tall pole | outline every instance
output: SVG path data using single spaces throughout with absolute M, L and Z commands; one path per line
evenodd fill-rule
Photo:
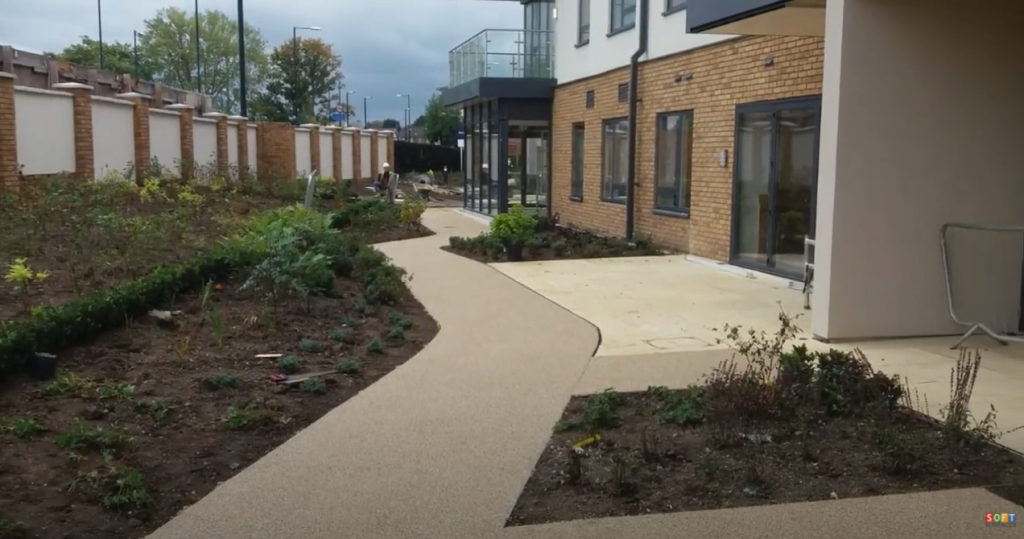
M 295 118 L 295 123 L 297 124 L 301 123 L 299 119 L 298 88 L 298 54 L 297 27 L 293 27 L 293 56 L 292 60 L 293 64 L 292 75 L 292 85 L 294 93 L 293 98 L 293 115 Z
M 368 107 L 368 100 L 373 96 L 364 96 L 364 128 L 369 128 Z
M 103 43 L 102 20 L 102 11 L 101 0 L 97 0 L 98 20 L 98 33 L 99 37 L 98 40 L 99 68 L 101 71 L 104 67 L 104 47 Z
M 237 5 L 238 32 L 239 52 L 240 85 L 239 88 L 240 112 L 241 116 L 247 117 L 247 94 L 245 40 L 243 5 L 244 0 L 238 0 Z
M 411 94 L 407 94 L 406 124 L 405 135 L 406 135 L 405 140 L 408 142 L 410 138 L 411 108 Z
M 134 67 L 134 72 L 133 77 L 137 82 L 139 78 L 139 66 L 138 43 L 138 32 L 133 30 L 133 45 Z
M 199 1 L 195 0 L 195 33 L 196 55 L 196 61 L 197 93 L 202 93 L 202 84 L 201 67 L 202 69 L 201 57 L 199 7 Z
M 350 91 L 347 91 L 345 97 L 346 108 L 345 109 L 345 127 L 349 127 L 350 123 L 351 110 L 350 103 L 350 95 L 354 92 Z

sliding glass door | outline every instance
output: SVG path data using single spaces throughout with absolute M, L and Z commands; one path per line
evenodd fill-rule
M 743 105 L 737 108 L 734 170 L 732 260 L 735 264 L 791 277 L 800 277 L 803 271 L 804 238 L 813 237 L 820 98 L 808 98 Z

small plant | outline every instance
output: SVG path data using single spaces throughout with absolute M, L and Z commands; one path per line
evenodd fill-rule
M 913 433 L 903 433 L 890 426 L 879 426 L 874 434 L 874 438 L 880 454 L 882 471 L 894 475 L 903 475 L 912 474 L 920 470 L 927 452 L 927 445 L 921 436 Z
M 240 383 L 238 376 L 223 373 L 219 373 L 211 376 L 206 380 L 207 386 L 216 391 L 217 390 L 236 388 Z
M 572 448 L 568 448 L 568 467 L 566 473 L 569 484 L 578 484 L 582 481 L 585 471 L 583 460 L 583 451 Z
M 309 339 L 302 339 L 299 345 L 300 349 L 305 353 L 314 354 L 322 352 L 325 348 L 325 344 L 317 340 Z
M 158 399 L 153 399 L 152 401 L 146 402 L 140 402 L 135 405 L 135 411 L 136 413 L 149 415 L 155 424 L 159 426 L 163 426 L 170 422 L 171 408 L 162 401 Z
M 641 435 L 641 455 L 644 460 L 650 462 L 658 460 L 660 456 L 658 448 L 658 438 L 655 432 L 651 429 L 645 429 Z
M 427 208 L 426 203 L 420 200 L 415 199 L 411 199 L 405 201 L 402 205 L 399 212 L 399 222 L 406 227 L 411 227 L 420 223 L 423 214 Z
M 34 536 L 30 532 L 28 526 L 22 522 L 5 519 L 0 519 L 0 539 L 30 539 Z
M 413 322 L 400 312 L 394 311 L 389 311 L 386 316 L 390 323 L 394 326 L 405 330 L 413 328 Z
M 375 339 L 370 340 L 366 345 L 365 348 L 368 353 L 375 354 L 380 354 L 384 352 L 384 345 L 380 339 Z
M 345 343 L 350 343 L 352 338 L 350 332 L 345 329 L 337 329 L 330 334 L 330 338 L 335 341 Z
M 336 367 L 337 371 L 342 374 L 348 375 L 352 375 L 360 373 L 360 365 L 356 361 L 352 360 L 346 360 L 338 363 Z
M 49 277 L 49 273 L 43 271 L 37 272 L 30 267 L 26 258 L 16 258 L 13 264 L 8 265 L 8 271 L 4 278 L 8 282 L 14 285 L 15 289 L 21 292 L 22 307 L 25 312 L 30 311 L 31 307 L 30 296 L 33 288 L 38 284 L 43 282 Z
M 69 371 L 63 371 L 58 373 L 57 377 L 43 386 L 42 391 L 46 396 L 56 396 L 72 394 L 80 394 L 85 392 L 93 386 L 92 381 Z
M 342 320 L 342 325 L 346 328 L 353 328 L 357 327 L 360 323 L 358 320 L 350 316 L 345 316 Z
M 626 461 L 623 457 L 617 455 L 612 458 L 611 475 L 611 481 L 610 485 L 613 494 L 617 496 L 626 496 L 636 491 L 636 485 L 632 480 L 638 466 L 634 463 Z
M 702 398 L 703 394 L 701 388 L 693 387 L 681 391 L 669 389 L 663 386 L 648 387 L 647 393 L 662 402 L 663 406 L 659 414 L 659 418 L 662 422 L 685 426 L 690 426 L 702 423 L 704 419 L 704 414 Z
M 144 202 L 149 202 L 155 199 L 161 199 L 166 200 L 166 196 L 160 184 L 160 180 L 156 178 L 150 178 L 145 180 L 143 185 L 139 192 L 140 199 Z
M 591 433 L 603 429 L 615 427 L 619 423 L 618 408 L 621 404 L 621 396 L 610 388 L 600 393 L 590 396 L 585 403 L 583 412 L 580 417 L 559 426 L 560 430 L 583 430 Z
M 296 356 L 283 356 L 278 363 L 278 367 L 281 372 L 289 375 L 294 374 L 299 372 L 301 368 L 301 362 Z
M 313 377 L 303 381 L 300 385 L 300 391 L 307 393 L 320 395 L 326 392 L 326 383 L 321 379 L 317 377 Z
M 130 400 L 134 397 L 135 388 L 134 385 L 123 383 L 118 383 L 116 384 L 104 384 L 97 387 L 97 395 L 102 399 L 107 399 Z
M 705 474 L 708 479 L 714 479 L 717 475 L 720 469 L 720 467 L 717 462 L 709 459 L 705 459 L 698 462 L 697 466 L 700 471 Z
M 502 244 L 506 249 L 510 259 L 520 259 L 523 246 L 535 236 L 537 223 L 536 219 L 526 214 L 521 205 L 514 205 L 509 212 L 495 216 L 490 225 L 490 236 Z
M 950 403 L 939 411 L 943 418 L 943 433 L 951 443 L 964 447 L 975 447 L 985 442 L 994 441 L 1006 433 L 998 431 L 996 422 L 997 412 L 994 406 L 990 405 L 990 409 L 980 421 L 972 415 L 969 408 L 977 376 L 980 369 L 981 357 L 979 351 L 969 352 L 961 349 L 959 358 L 950 374 Z M 1008 432 L 1020 430 L 1023 426 Z
M 31 418 L 20 418 L 14 419 L 12 418 L 0 417 L 0 434 L 9 434 L 19 438 L 25 438 L 39 433 L 43 431 L 43 427 L 38 420 Z
M 123 448 L 132 442 L 131 438 L 121 434 L 98 427 L 92 427 L 84 423 L 79 422 L 69 431 L 59 434 L 56 439 L 58 447 L 70 451 L 86 450 L 105 451 L 113 451 Z
M 223 318 L 221 312 L 215 307 L 212 306 L 208 312 L 208 318 L 215 341 L 215 342 L 218 347 L 223 347 L 225 338 L 226 330 Z
M 99 501 L 102 508 L 113 510 L 122 510 L 132 508 L 144 508 L 152 503 L 152 498 L 146 489 L 141 473 L 133 468 L 116 465 L 108 465 L 79 476 L 72 484 L 69 490 L 73 492 L 82 492 Z
M 405 335 L 404 336 L 405 330 L 401 327 L 397 326 L 393 326 L 385 333 L 385 340 L 400 340 L 404 339 Z
M 266 414 L 256 406 L 251 404 L 246 406 L 232 404 L 229 408 L 228 412 L 224 420 L 227 430 L 243 430 L 254 426 L 267 419 Z

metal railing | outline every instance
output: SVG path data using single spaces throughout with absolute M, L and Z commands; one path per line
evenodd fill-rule
M 450 74 L 449 79 L 449 88 L 483 77 L 524 78 L 554 78 L 554 53 L 553 32 L 537 30 L 513 30 L 485 29 L 449 51 Z

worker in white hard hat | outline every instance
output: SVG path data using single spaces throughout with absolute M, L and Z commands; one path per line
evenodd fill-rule
M 390 171 L 390 163 L 384 162 L 381 167 L 381 172 L 377 177 L 374 183 L 374 190 L 377 195 L 383 195 L 387 190 L 391 172 Z

